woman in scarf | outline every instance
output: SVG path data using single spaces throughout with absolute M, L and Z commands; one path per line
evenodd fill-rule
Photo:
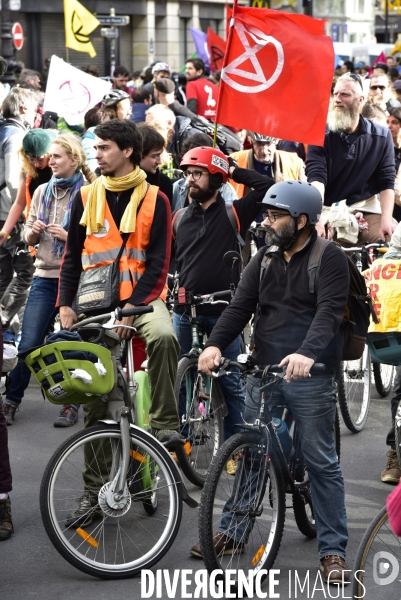
M 42 344 L 58 312 L 55 307 L 58 291 L 58 284 L 60 265 L 67 237 L 73 194 L 80 189 L 85 182 L 83 174 L 90 183 L 96 178 L 85 163 L 86 157 L 78 138 L 68 133 L 58 137 L 51 145 L 49 151 L 49 165 L 52 170 L 53 175 L 49 182 L 39 186 L 34 193 L 28 218 L 23 233 L 23 239 L 28 245 L 37 246 L 34 279 L 28 298 L 23 319 L 21 341 L 18 349 L 22 353 L 29 349 Z M 17 366 L 9 375 L 4 409 L 7 425 L 12 425 L 30 379 L 30 373 L 23 360 L 19 359 Z M 72 426 L 77 420 L 78 406 L 64 405 L 55 426 Z

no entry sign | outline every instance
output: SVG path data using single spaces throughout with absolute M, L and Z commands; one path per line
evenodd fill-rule
M 20 23 L 14 23 L 13 27 L 12 28 L 13 41 L 14 45 L 17 50 L 21 50 L 23 46 L 24 37 L 23 36 L 23 31 L 22 27 Z

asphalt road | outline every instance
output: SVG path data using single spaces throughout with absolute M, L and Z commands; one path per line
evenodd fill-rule
M 82 413 L 78 424 L 71 428 L 57 429 L 51 426 L 60 408 L 43 401 L 37 384 L 31 384 L 13 426 L 9 428 L 9 446 L 13 476 L 12 507 L 15 532 L 11 539 L 0 544 L 0 600 L 67 600 L 78 598 L 89 600 L 116 598 L 141 600 L 141 577 L 117 581 L 102 581 L 83 574 L 67 563 L 54 549 L 43 528 L 39 508 L 39 486 L 46 463 L 59 444 L 82 426 Z M 386 463 L 385 439 L 390 419 L 390 399 L 378 399 L 375 388 L 366 429 L 356 435 L 352 434 L 342 425 L 342 444 L 341 461 L 346 487 L 346 501 L 349 531 L 348 564 L 352 566 L 360 540 L 369 523 L 385 502 L 387 494 L 394 488 L 380 482 L 380 474 Z M 336 591 L 313 589 L 318 567 L 317 542 L 303 537 L 297 529 L 290 510 L 288 510 L 284 535 L 274 568 L 281 571 L 275 576 L 279 584 L 274 590 L 282 599 L 297 598 L 325 598 L 336 597 Z M 162 569 L 172 572 L 176 569 L 188 569 L 194 572 L 202 567 L 202 562 L 189 556 L 189 549 L 197 539 L 197 509 L 190 509 L 185 505 L 180 531 L 170 551 L 153 570 Z M 295 593 L 293 581 L 295 569 L 302 581 L 309 569 L 311 583 L 309 591 Z M 397 582 L 389 587 L 388 600 L 395 600 L 401 598 L 401 584 Z M 188 483 L 190 494 L 199 499 L 200 491 Z M 268 586 L 264 584 L 262 591 L 271 597 Z M 163 585 L 161 598 L 169 598 Z M 184 597 L 179 587 L 174 597 Z M 345 595 L 338 597 L 350 597 L 351 593 L 348 587 Z

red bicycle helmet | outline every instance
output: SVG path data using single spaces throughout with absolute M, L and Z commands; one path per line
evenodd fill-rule
M 229 164 L 226 155 L 217 148 L 205 147 L 198 147 L 187 152 L 183 157 L 180 164 L 181 168 L 185 168 L 189 166 L 197 166 L 205 168 L 209 171 L 210 174 L 221 174 L 223 179 L 223 183 L 227 183 Z

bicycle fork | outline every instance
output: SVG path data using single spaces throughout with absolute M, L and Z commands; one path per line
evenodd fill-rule
M 113 462 L 111 472 L 113 478 L 106 495 L 106 501 L 109 507 L 115 510 L 120 510 L 126 507 L 131 498 L 127 484 L 127 475 L 130 459 L 130 439 L 129 410 L 126 406 L 121 410 L 121 419 L 120 423 L 121 435 L 121 452 L 113 452 Z

